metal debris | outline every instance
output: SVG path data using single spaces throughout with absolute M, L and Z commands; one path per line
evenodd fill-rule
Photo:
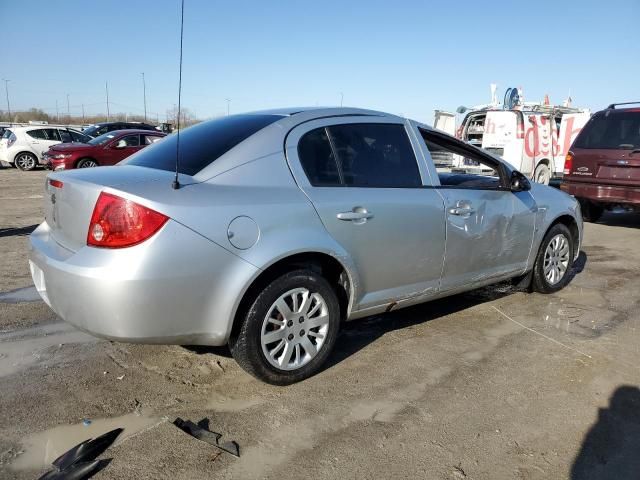
M 173 423 L 175 425 L 186 433 L 200 440 L 210 444 L 220 449 L 237 457 L 240 457 L 239 446 L 236 441 L 220 442 L 222 434 L 215 432 L 209 431 L 209 421 L 206 417 L 196 424 L 188 420 L 184 420 L 178 417 Z

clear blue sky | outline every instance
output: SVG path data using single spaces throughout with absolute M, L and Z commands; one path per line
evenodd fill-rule
M 202 119 L 226 113 L 228 97 L 232 113 L 273 107 L 340 104 L 340 92 L 344 92 L 344 105 L 380 109 L 431 123 L 434 108 L 449 109 L 486 102 L 490 100 L 489 83 L 498 83 L 499 97 L 507 86 L 523 86 L 526 100 L 541 100 L 546 92 L 558 104 L 571 92 L 575 105 L 599 109 L 614 101 L 640 100 L 640 0 L 526 1 L 312 1 L 226 1 L 186 0 L 184 49 L 183 104 Z M 71 110 L 79 115 L 82 102 L 88 112 L 105 112 L 104 84 L 108 81 L 113 110 L 141 113 L 143 108 L 141 72 L 146 74 L 148 110 L 161 116 L 177 102 L 179 25 L 179 0 L 126 0 L 90 1 L 2 0 L 0 38 L 3 51 L 0 78 L 9 78 L 12 110 L 39 106 L 54 114 L 57 99 L 62 113 L 66 113 L 66 94 L 70 95 Z M 2 94 L 0 108 L 6 108 Z

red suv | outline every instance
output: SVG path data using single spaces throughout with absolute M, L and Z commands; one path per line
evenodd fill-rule
M 44 155 L 44 163 L 54 170 L 63 170 L 67 169 L 114 165 L 145 147 L 162 139 L 167 135 L 159 131 L 133 130 L 127 130 L 111 131 L 90 140 L 86 143 L 63 143 L 52 146 Z
M 566 159 L 564 169 L 564 177 L 561 189 L 577 198 L 581 205 L 584 220 L 596 222 L 605 210 L 617 206 L 640 211 L 640 108 L 615 108 L 621 105 L 640 104 L 640 101 L 620 104 L 612 104 L 608 108 L 593 115 L 581 131 L 572 145 Z

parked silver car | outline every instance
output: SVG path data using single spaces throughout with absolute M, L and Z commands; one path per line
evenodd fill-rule
M 119 341 L 174 344 L 230 345 L 233 356 L 244 369 L 265 382 L 288 385 L 316 373 L 331 353 L 341 322 L 400 308 L 512 278 L 542 293 L 556 292 L 568 282 L 573 261 L 578 256 L 583 224 L 577 201 L 562 192 L 530 181 L 495 156 L 412 120 L 369 110 L 335 108 L 280 110 L 230 116 L 206 122 L 182 131 L 179 142 L 179 189 L 172 189 L 178 136 L 174 134 L 136 154 L 118 166 L 49 174 L 46 195 L 45 221 L 31 234 L 30 266 L 35 285 L 45 301 L 65 320 L 95 335 Z M 464 156 L 465 170 L 437 171 L 430 158 L 439 151 Z

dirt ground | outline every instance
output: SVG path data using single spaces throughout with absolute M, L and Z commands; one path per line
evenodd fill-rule
M 27 263 L 28 233 L 42 220 L 41 197 L 46 171 L 26 173 L 4 168 L 0 175 L 0 478 L 34 479 L 47 470 L 45 464 L 74 444 L 118 426 L 126 427 L 122 438 L 102 456 L 113 460 L 93 478 L 142 479 L 170 478 L 267 479 L 327 478 L 528 479 L 640 479 L 640 216 L 608 213 L 599 224 L 586 224 L 585 242 L 570 285 L 556 295 L 521 293 L 504 284 L 348 324 L 342 332 L 328 368 L 308 381 L 289 387 L 270 387 L 245 374 L 234 362 L 226 349 L 128 345 L 97 340 L 62 323 L 34 293 Z M 170 423 L 177 417 L 198 421 L 206 416 L 212 429 L 239 443 L 241 456 L 237 459 L 187 435 Z

